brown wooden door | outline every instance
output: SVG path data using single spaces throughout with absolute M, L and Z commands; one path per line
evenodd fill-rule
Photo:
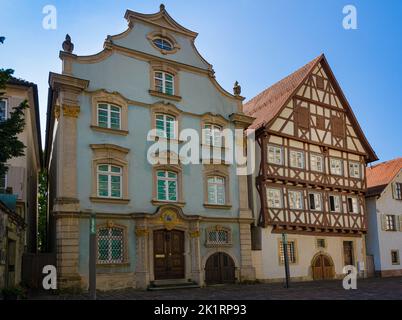
M 230 256 L 225 253 L 216 253 L 210 257 L 207 261 L 205 270 L 206 284 L 216 284 L 235 283 L 235 265 L 233 260 Z
M 313 278 L 315 280 L 324 280 L 333 279 L 334 275 L 334 267 L 330 260 L 327 256 L 323 255 L 318 255 L 313 262 L 312 266 Z
M 351 241 L 345 241 L 343 242 L 344 256 L 344 262 L 345 266 L 348 265 L 354 265 L 353 248 L 353 242 Z
M 166 230 L 159 230 L 154 232 L 154 271 L 156 280 L 173 279 L 183 279 L 185 276 L 184 243 L 184 232 L 175 230 L 170 231 Z

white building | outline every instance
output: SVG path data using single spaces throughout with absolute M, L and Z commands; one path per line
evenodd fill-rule
M 367 255 L 373 255 L 375 271 L 383 277 L 394 276 L 402 276 L 402 270 L 400 256 L 402 252 L 402 158 L 393 160 L 382 163 L 367 169 L 367 182 L 368 192 L 366 198 L 366 203 L 368 215 L 368 222 L 369 230 L 367 240 Z

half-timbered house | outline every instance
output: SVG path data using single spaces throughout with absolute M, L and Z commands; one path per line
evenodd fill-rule
M 364 196 L 366 188 L 365 165 L 378 159 L 367 140 L 324 55 L 321 55 L 295 72 L 259 94 L 245 105 L 245 113 L 256 118 L 252 126 L 256 130 L 257 168 L 256 173 L 249 180 L 256 188 L 250 189 L 256 226 L 253 230 L 253 262 L 259 279 L 270 280 L 284 278 L 284 253 L 282 239 L 282 233 L 286 234 L 291 277 L 303 280 L 332 278 L 341 275 L 344 265 L 355 265 L 362 273 L 365 263 L 365 237 L 367 226 Z

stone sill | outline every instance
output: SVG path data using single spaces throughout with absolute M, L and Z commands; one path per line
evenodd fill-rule
M 105 133 L 115 134 L 118 135 L 128 135 L 129 133 L 129 131 L 125 130 L 114 129 L 110 128 L 106 128 L 93 125 L 90 126 L 93 130 Z
M 91 202 L 100 203 L 117 204 L 127 204 L 131 201 L 128 199 L 118 199 L 108 198 L 94 197 L 90 197 Z
M 169 99 L 175 101 L 181 101 L 182 99 L 182 97 L 181 96 L 165 94 L 158 91 L 153 90 L 149 90 L 149 94 L 153 96 L 162 98 Z
M 209 204 L 205 203 L 203 206 L 206 208 L 210 209 L 214 209 L 229 210 L 233 207 L 232 206 L 231 204 L 223 205 L 213 204 Z
M 180 207 L 184 207 L 186 203 L 184 202 L 183 202 L 163 201 L 154 199 L 150 202 L 155 206 L 172 205 L 174 205 Z

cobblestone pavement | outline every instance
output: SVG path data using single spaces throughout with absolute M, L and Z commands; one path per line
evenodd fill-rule
M 344 290 L 342 284 L 342 280 L 315 282 L 309 282 L 291 283 L 290 289 L 285 289 L 282 283 L 269 284 L 237 285 L 213 286 L 204 288 L 156 291 L 144 291 L 132 289 L 122 290 L 107 292 L 99 292 L 96 297 L 101 300 L 371 300 L 383 299 L 388 300 L 402 300 L 402 278 L 372 278 L 357 281 L 358 290 Z M 30 295 L 30 299 L 43 300 L 53 299 L 58 300 L 75 300 L 88 299 L 88 294 L 75 295 L 67 294 L 55 295 L 37 294 Z

